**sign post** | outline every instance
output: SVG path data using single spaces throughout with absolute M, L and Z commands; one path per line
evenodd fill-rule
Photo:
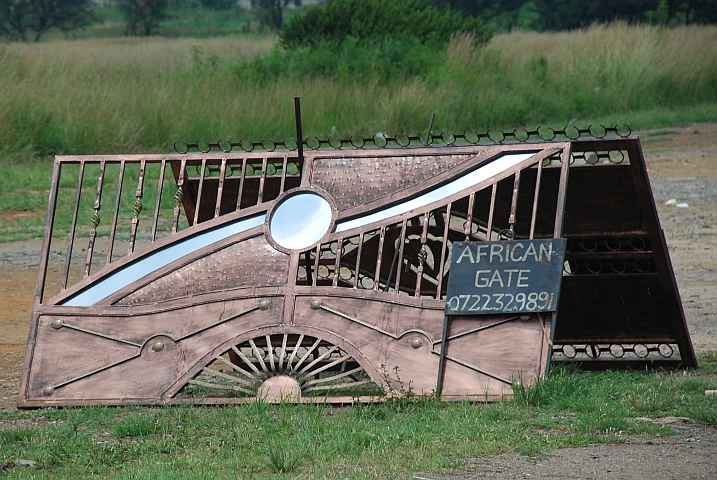
M 540 239 L 534 240 L 479 242 L 457 242 L 453 244 L 450 274 L 448 282 L 437 386 L 437 395 L 441 395 L 445 364 L 449 319 L 455 315 L 486 315 L 553 312 L 551 335 L 554 330 L 556 313 L 558 305 L 566 242 L 562 239 Z

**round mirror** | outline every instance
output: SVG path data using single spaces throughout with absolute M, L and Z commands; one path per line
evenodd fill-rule
M 324 236 L 331 225 L 332 217 L 332 208 L 328 201 L 319 195 L 312 193 L 299 193 L 287 198 L 274 209 L 269 222 L 269 230 L 272 238 L 278 245 L 287 249 L 295 250 L 304 249 L 314 244 Z

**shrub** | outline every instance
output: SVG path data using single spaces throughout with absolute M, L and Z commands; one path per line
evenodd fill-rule
M 439 10 L 429 5 L 427 0 L 329 0 L 324 4 L 309 8 L 304 15 L 294 17 L 285 25 L 280 37 L 280 44 L 287 49 L 294 49 L 304 46 L 317 46 L 325 44 L 341 44 L 350 37 L 362 41 L 379 38 L 414 38 L 423 43 L 435 42 L 446 43 L 453 34 L 460 32 L 471 32 L 485 44 L 493 34 L 478 18 L 462 16 L 459 12 L 449 9 Z
M 416 38 L 397 38 L 373 39 L 362 42 L 354 37 L 347 37 L 344 42 L 337 46 L 327 42 L 310 47 L 303 47 L 292 50 L 285 50 L 278 47 L 271 51 L 268 55 L 239 63 L 236 68 L 237 75 L 242 79 L 266 83 L 280 78 L 297 79 L 321 77 L 339 79 L 349 82 L 365 83 L 374 80 L 384 84 L 424 74 L 440 63 L 444 62 L 445 48 L 438 49 L 421 43 Z

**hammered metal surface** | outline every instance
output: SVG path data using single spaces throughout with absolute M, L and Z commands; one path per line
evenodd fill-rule
M 271 286 L 284 285 L 287 281 L 288 255 L 280 252 L 271 247 L 262 235 L 234 244 L 207 256 L 199 259 L 166 275 L 139 289 L 116 303 L 116 305 L 134 305 L 151 304 L 196 295 L 249 286 Z
M 470 159 L 474 162 L 482 156 L 486 156 L 485 153 L 461 155 L 402 156 L 354 158 L 321 158 L 315 160 L 311 184 L 328 192 L 332 197 L 340 210 L 374 201 L 385 196 L 421 183 L 462 164 Z

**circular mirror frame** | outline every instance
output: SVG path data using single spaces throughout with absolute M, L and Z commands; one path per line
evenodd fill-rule
M 329 235 L 333 232 L 338 215 L 338 211 L 332 198 L 326 191 L 312 186 L 302 186 L 290 190 L 283 193 L 273 201 L 274 203 L 267 212 L 265 223 L 265 236 L 267 240 L 273 247 L 282 252 L 290 254 L 293 252 L 299 252 L 309 250 L 324 242 Z M 314 194 L 321 197 L 329 204 L 331 212 L 331 218 L 325 233 L 315 242 L 307 246 L 296 249 L 292 249 L 281 245 L 273 238 L 270 227 L 272 219 L 276 210 L 286 201 L 295 196 L 307 193 Z

